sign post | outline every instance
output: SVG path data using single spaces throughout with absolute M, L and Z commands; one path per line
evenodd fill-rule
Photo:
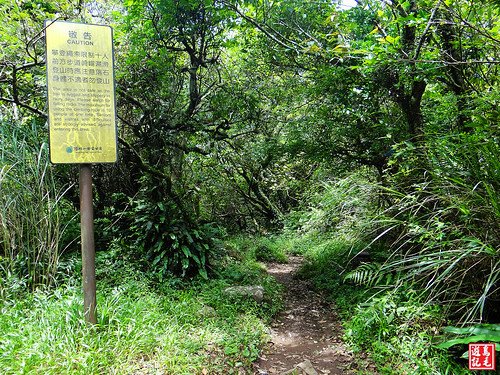
M 112 30 L 109 26 L 83 24 L 59 21 L 46 21 L 46 54 L 50 159 L 53 164 L 80 164 L 80 197 L 82 266 L 85 320 L 92 325 L 97 322 L 96 315 L 95 248 L 94 237 L 92 185 L 92 163 L 114 163 L 117 159 L 117 149 Z
M 95 268 L 95 248 L 94 235 L 92 185 L 92 168 L 90 164 L 80 164 L 80 175 L 79 179 L 80 193 L 81 235 L 82 263 L 83 292 L 84 296 L 84 315 L 87 322 L 93 324 L 97 323 L 96 308 L 96 291 Z

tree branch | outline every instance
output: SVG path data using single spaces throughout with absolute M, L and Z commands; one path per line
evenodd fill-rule
M 269 38 L 281 46 L 286 49 L 292 50 L 296 50 L 296 48 L 285 43 L 277 37 L 267 30 L 258 22 L 252 18 L 246 15 L 236 6 L 227 2 L 228 1 L 224 1 L 224 2 L 228 7 L 232 9 L 239 15 L 248 22 L 255 26 L 256 28 L 262 32 Z M 275 32 L 276 33 L 277 32 L 273 30 L 273 32 Z
M 419 55 L 427 34 L 429 31 L 436 12 L 441 4 L 442 0 L 439 0 L 436 5 L 433 9 L 430 16 L 425 29 L 423 32 L 416 49 L 414 54 L 413 59 L 417 59 Z
M 22 102 L 21 101 L 10 98 L 0 97 L 0 101 L 11 103 L 15 104 L 32 112 L 42 117 L 46 118 L 47 114 L 44 112 L 36 108 Z

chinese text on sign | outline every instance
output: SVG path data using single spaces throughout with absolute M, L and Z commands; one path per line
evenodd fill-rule
M 56 163 L 111 163 L 116 161 L 117 154 L 116 149 L 115 97 L 114 86 L 112 32 L 111 27 L 58 21 L 54 22 L 47 21 L 46 26 L 46 51 L 50 146 L 51 162 Z

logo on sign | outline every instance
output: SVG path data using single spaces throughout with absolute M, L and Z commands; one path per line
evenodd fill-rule
M 495 370 L 496 368 L 495 348 L 495 344 L 487 343 L 470 343 L 469 346 L 469 370 Z

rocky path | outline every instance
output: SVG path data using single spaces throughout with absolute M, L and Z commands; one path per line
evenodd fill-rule
M 344 375 L 355 373 L 352 354 L 347 350 L 341 340 L 342 332 L 340 322 L 331 307 L 327 305 L 319 295 L 315 293 L 307 282 L 296 278 L 295 274 L 302 261 L 301 257 L 291 257 L 288 264 L 267 264 L 268 272 L 285 286 L 285 308 L 272 326 L 271 337 L 267 352 L 261 356 L 255 364 L 255 375 L 267 375 L 302 374 L 313 375 L 317 374 Z

